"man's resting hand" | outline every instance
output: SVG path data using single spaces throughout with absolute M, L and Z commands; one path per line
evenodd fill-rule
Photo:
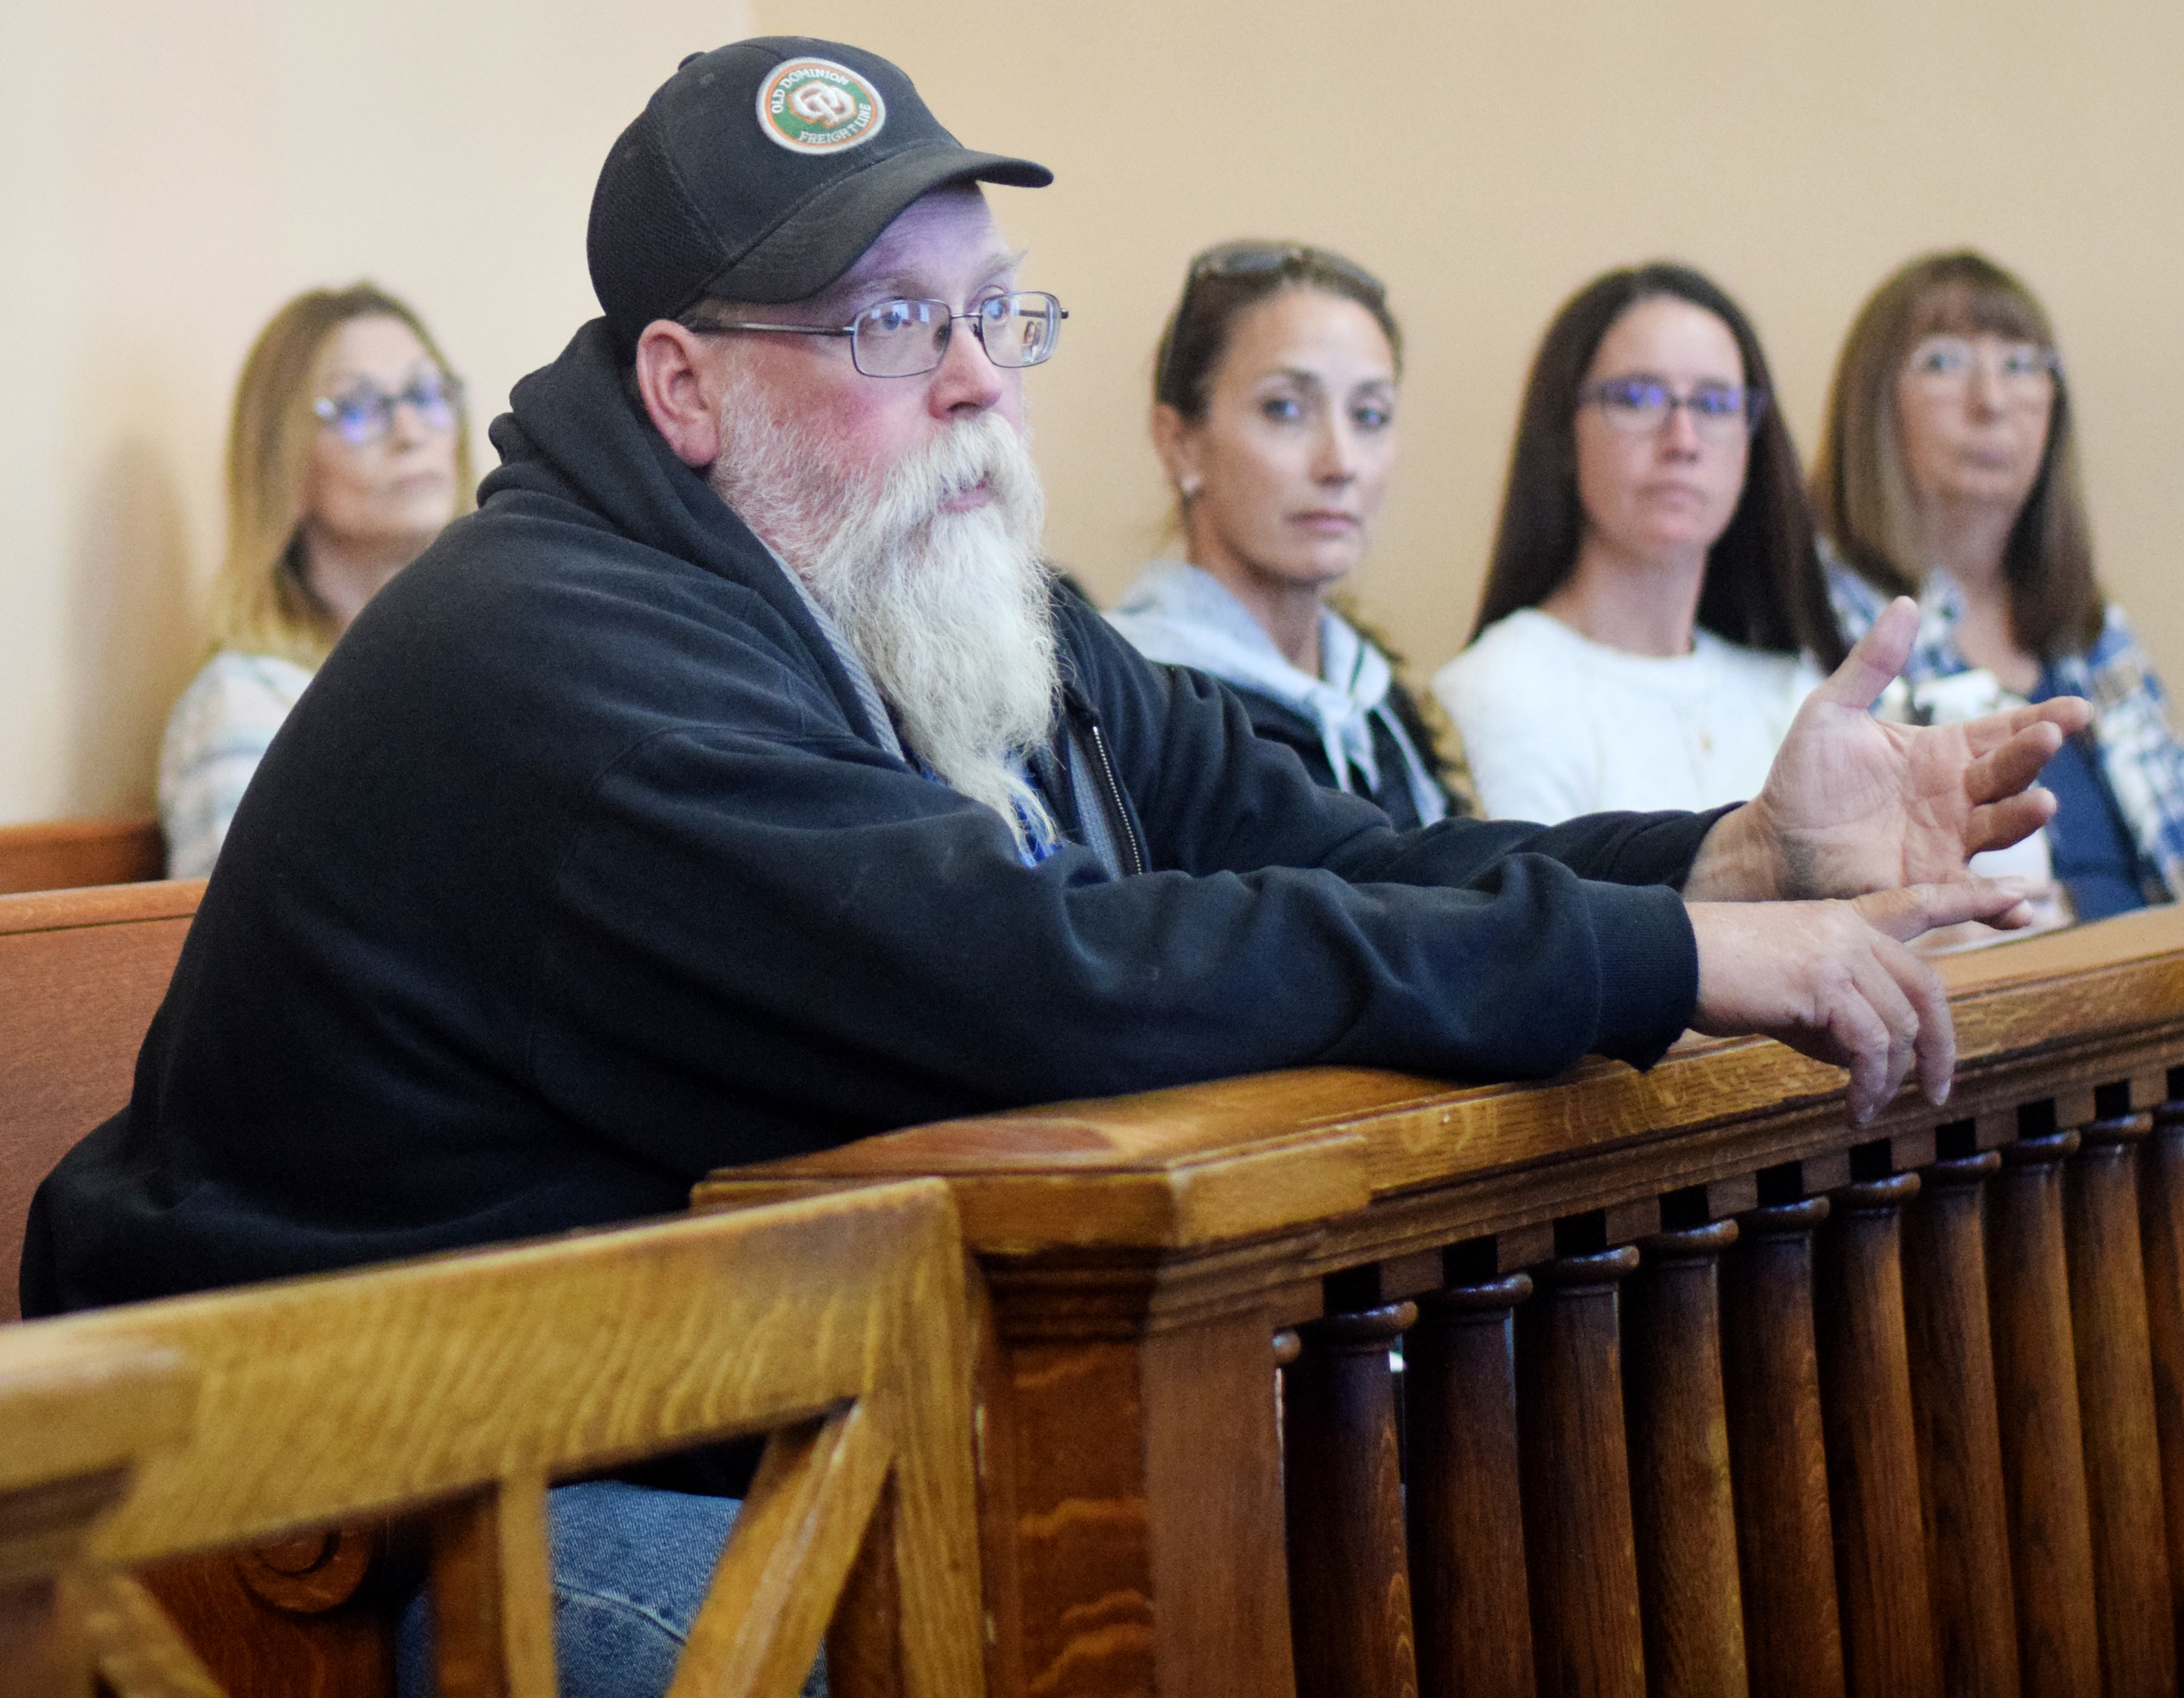
M 1947 1100 L 1954 1066 L 1953 1026 L 1945 992 L 1933 969 L 1904 945 L 1928 929 L 1972 920 L 2022 924 L 2024 904 L 2014 888 L 1975 878 L 1963 882 L 1912 886 L 1848 899 L 1774 903 L 1692 903 L 1688 910 L 1697 943 L 1699 986 L 1693 1028 L 1715 1037 L 1759 1033 L 1850 1072 L 1849 1102 L 1856 1120 L 1865 1122 L 1893 1097 L 1915 1061 L 1923 1093 L 1936 1105 Z

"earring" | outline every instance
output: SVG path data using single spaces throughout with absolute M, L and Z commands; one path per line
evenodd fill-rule
M 1180 480 L 1178 487 L 1180 493 L 1185 501 L 1195 500 L 1202 490 L 1202 479 L 1195 476 L 1189 476 Z

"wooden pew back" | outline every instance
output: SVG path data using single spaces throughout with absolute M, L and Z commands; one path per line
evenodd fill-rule
M 28 1204 L 38 1183 L 75 1141 L 127 1103 L 138 1049 L 168 983 L 205 882 L 197 880 L 0 896 L 0 1320 L 17 1317 L 16 1272 Z
M 0 1698 L 88 1698 L 93 1670 L 79 1618 L 85 1599 L 63 1592 L 61 1574 L 80 1559 L 90 1529 L 127 1489 L 137 1469 L 185 1435 L 196 1383 L 186 1364 L 168 1351 L 137 1345 L 47 1339 L 31 1350 L 14 1351 L 0 1371 Z
M 43 891 L 159 880 L 166 869 L 166 848 L 158 820 L 147 817 L 113 821 L 66 820 L 0 827 L 0 893 Z
M 184 1556 L 403 1512 L 429 1517 L 440 1692 L 549 1695 L 555 1690 L 545 1495 L 549 1481 L 734 1435 L 771 1433 L 764 1460 L 684 1653 L 674 1692 L 793 1695 L 825 1637 L 835 1694 L 958 1698 L 983 1691 L 972 1450 L 971 1374 L 961 1237 L 944 1186 L 918 1181 L 822 1200 L 32 1322 L 0 1335 L 0 1458 L 16 1423 L 42 1443 L 53 1429 L 52 1364 L 116 1361 L 142 1385 L 177 1368 L 195 1382 L 186 1436 L 169 1419 L 26 1469 L 0 1462 L 0 1582 L 79 1574 L 98 1673 L 119 1693 L 220 1690 L 131 1571 Z M 66 1612 L 0 1609 L 0 1666 L 27 1665 L 33 1633 L 66 1637 Z M 46 1399 L 20 1424 L 14 1409 L 44 1374 Z M 124 1491 L 113 1478 L 148 1450 Z

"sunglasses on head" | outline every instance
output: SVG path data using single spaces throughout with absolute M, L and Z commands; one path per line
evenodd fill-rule
M 1214 277 L 1244 277 L 1290 272 L 1301 275 L 1312 271 L 1333 272 L 1362 288 L 1377 300 L 1384 297 L 1385 287 L 1377 277 L 1337 253 L 1302 244 L 1242 241 L 1217 244 L 1201 252 L 1192 261 L 1187 275 L 1186 291 L 1201 281 Z
M 1200 284 L 1210 279 L 1335 275 L 1350 283 L 1377 307 L 1384 302 L 1385 287 L 1378 278 L 1339 253 L 1305 244 L 1238 241 L 1217 244 L 1202 251 L 1192 259 L 1172 326 L 1178 329 L 1187 321 L 1193 297 Z M 1160 384 L 1161 393 L 1167 392 L 1178 341 L 1172 331 Z

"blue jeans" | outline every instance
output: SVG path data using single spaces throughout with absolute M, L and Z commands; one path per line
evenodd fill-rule
M 548 1498 L 556 1657 L 562 1698 L 659 1698 L 665 1694 L 740 1506 L 736 1500 L 695 1495 L 611 1481 L 593 1481 L 552 1489 Z M 434 1690 L 428 1597 L 423 1591 L 404 1609 L 396 1663 L 399 1698 L 431 1698 Z M 804 1690 L 808 1698 L 825 1698 L 823 1657 Z

